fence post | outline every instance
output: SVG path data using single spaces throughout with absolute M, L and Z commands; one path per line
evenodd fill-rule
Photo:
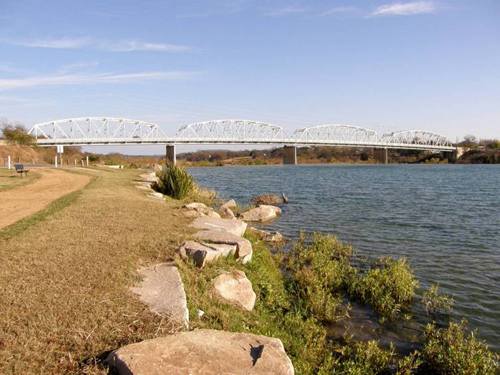
M 87 154 L 86 159 L 86 165 L 88 168 L 89 164 L 89 157 Z
M 11 156 L 9 155 L 7 159 L 7 164 L 9 171 L 11 168 Z
M 58 158 L 57 153 L 54 159 L 54 162 L 55 168 L 58 168 Z

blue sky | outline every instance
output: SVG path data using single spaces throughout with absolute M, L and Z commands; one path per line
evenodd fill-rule
M 171 135 L 179 125 L 195 121 L 224 118 L 244 118 L 276 123 L 288 130 L 326 123 L 345 123 L 386 131 L 418 128 L 440 133 L 454 140 L 471 133 L 483 138 L 500 136 L 500 1 L 387 1 L 307 1 L 207 0 L 203 1 L 115 0 L 110 1 L 0 0 L 0 117 L 23 122 L 28 126 L 38 122 L 62 118 L 97 115 L 119 116 L 156 122 Z

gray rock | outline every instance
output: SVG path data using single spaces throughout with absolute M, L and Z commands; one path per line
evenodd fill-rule
M 204 245 L 221 253 L 222 256 L 226 257 L 230 255 L 236 255 L 237 251 L 237 246 L 233 244 L 213 243 L 204 242 L 203 245 Z
M 221 244 L 236 245 L 236 257 L 244 264 L 250 261 L 252 257 L 252 246 L 250 242 L 246 239 L 233 234 L 228 232 L 217 230 L 211 230 L 209 231 L 201 231 L 195 234 L 195 238 L 202 241 L 206 243 L 217 244 Z
M 228 232 L 237 236 L 242 236 L 245 232 L 247 227 L 246 223 L 240 220 L 236 219 L 224 219 L 212 217 L 199 217 L 192 222 L 190 226 L 197 229 L 208 230 L 213 230 L 224 231 Z
M 184 260 L 192 259 L 196 266 L 201 268 L 205 266 L 205 264 L 213 261 L 217 259 L 221 256 L 226 256 L 231 252 L 227 248 L 223 249 L 218 249 L 214 246 L 210 246 L 210 247 L 195 241 L 185 241 L 178 250 L 180 256 Z M 237 251 L 235 246 L 233 252 Z
M 282 343 L 279 339 L 246 333 L 237 333 L 204 329 L 187 332 L 182 332 L 125 346 L 111 353 L 106 360 L 107 364 L 120 375 L 149 375 L 172 374 L 206 375 L 211 374 L 233 375 L 246 374 L 293 375 L 294 371 L 292 363 L 285 351 Z
M 142 280 L 138 286 L 131 288 L 132 292 L 138 295 L 140 300 L 144 303 L 149 306 L 150 310 L 160 315 L 167 316 L 172 324 L 172 329 L 188 328 L 189 320 L 189 315 L 183 283 L 177 268 L 170 264 L 162 263 L 139 270 Z
M 246 276 L 244 272 L 237 270 L 236 271 L 223 273 L 216 277 L 213 282 L 215 294 L 221 299 L 244 309 L 248 311 L 252 311 L 254 307 L 256 299 L 256 295 L 253 290 L 251 282 Z
M 279 215 L 281 215 L 281 210 L 279 207 L 267 205 L 261 205 L 251 209 L 242 213 L 240 216 L 241 220 L 256 222 L 263 222 L 271 220 L 275 218 Z

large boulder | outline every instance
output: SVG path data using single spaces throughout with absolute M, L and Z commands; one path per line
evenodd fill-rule
M 225 257 L 229 255 L 236 254 L 237 250 L 237 246 L 234 244 L 214 244 L 204 243 L 204 244 L 194 241 L 185 241 L 177 251 L 183 260 L 191 259 L 197 267 L 203 268 L 207 263 L 212 262 L 221 257 Z
M 219 244 L 236 245 L 236 257 L 244 264 L 250 261 L 252 257 L 252 246 L 250 242 L 246 239 L 231 233 L 225 231 L 217 230 L 211 230 L 207 231 L 201 231 L 195 234 L 195 238 L 209 244 Z
M 215 230 L 228 232 L 237 236 L 241 237 L 245 232 L 247 227 L 246 223 L 240 220 L 236 219 L 226 219 L 211 217 L 198 217 L 189 225 L 197 229 L 206 230 Z
M 217 296 L 223 300 L 249 311 L 253 310 L 255 304 L 256 296 L 255 292 L 253 290 L 251 282 L 246 276 L 244 272 L 237 270 L 234 271 L 222 273 L 213 280 L 214 291 Z
M 167 316 L 171 325 L 173 330 L 184 328 L 188 328 L 189 319 L 189 315 L 183 283 L 178 270 L 176 266 L 166 263 L 162 263 L 156 265 L 138 270 L 142 280 L 138 286 L 131 288 L 132 292 L 136 293 L 142 302 L 149 306 L 150 310 L 160 315 Z
M 271 220 L 282 214 L 281 213 L 281 209 L 279 207 L 268 205 L 262 205 L 251 209 L 240 214 L 240 218 L 245 221 L 258 222 L 263 222 Z
M 208 375 L 213 374 L 260 374 L 293 375 L 294 371 L 292 363 L 285 351 L 282 343 L 279 339 L 246 333 L 237 333 L 204 329 L 187 332 L 182 332 L 125 346 L 111 353 L 106 360 L 107 364 L 120 375 L 149 375 L 172 374 Z

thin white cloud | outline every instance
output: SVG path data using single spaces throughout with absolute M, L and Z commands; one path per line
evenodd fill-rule
M 2 39 L 0 42 L 18 46 L 33 48 L 60 49 L 95 49 L 114 52 L 127 52 L 142 51 L 165 52 L 175 53 L 176 52 L 186 52 L 192 50 L 189 46 L 165 43 L 161 43 L 147 42 L 135 40 L 121 40 L 117 41 L 103 40 L 98 40 L 90 38 L 66 38 L 51 38 L 27 40 L 28 39 Z
M 385 4 L 378 7 L 371 15 L 374 16 L 403 16 L 434 13 L 436 10 L 436 6 L 433 2 L 429 1 L 418 1 L 414 2 L 398 3 Z
M 117 43 L 109 42 L 105 42 L 100 44 L 100 48 L 106 50 L 117 52 L 149 51 L 162 52 L 186 52 L 191 50 L 191 47 L 182 45 L 171 44 L 161 43 L 156 43 L 136 41 L 122 41 Z
M 327 16 L 340 14 L 353 12 L 357 10 L 357 8 L 352 6 L 339 6 L 327 10 L 320 14 L 322 16 Z
M 116 83 L 123 83 L 158 80 L 185 80 L 193 77 L 198 73 L 187 71 L 154 71 L 150 72 L 144 72 L 117 74 L 116 73 L 84 74 L 56 74 L 41 76 L 36 76 L 21 78 L 0 79 L 0 90 L 5 90 L 27 88 L 46 86 L 81 85 Z
M 293 6 L 289 6 L 283 8 L 272 10 L 264 14 L 267 16 L 277 17 L 282 16 L 297 14 L 305 13 L 307 10 L 306 8 Z

